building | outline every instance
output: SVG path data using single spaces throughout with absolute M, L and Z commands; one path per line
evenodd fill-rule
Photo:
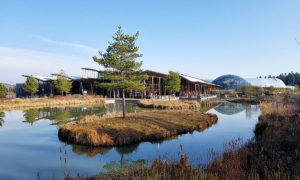
M 245 79 L 249 84 L 253 86 L 266 87 L 270 87 L 272 86 L 276 88 L 287 88 L 287 87 L 282 80 L 281 80 L 277 78 L 245 78 Z
M 220 87 L 220 86 L 215 84 L 204 81 L 198 78 L 197 78 L 182 74 L 179 74 L 181 79 L 180 92 L 176 94 L 177 96 L 186 97 L 199 96 L 211 94 L 215 94 L 216 92 Z M 149 79 L 145 81 L 146 84 L 148 88 L 148 90 L 144 93 L 146 97 L 149 97 L 157 95 L 163 96 L 168 94 L 167 90 L 165 88 L 165 79 L 167 76 L 167 74 L 157 72 L 149 70 L 144 71 L 144 73 L 148 75 Z
M 217 78 L 212 82 L 215 84 L 217 84 L 221 86 L 221 89 L 239 89 L 245 86 L 249 85 L 263 87 L 272 87 L 270 86 L 277 88 L 287 88 L 283 81 L 277 78 L 243 78 L 239 76 L 233 75 L 224 75 Z
M 211 82 L 218 85 L 220 85 L 221 89 L 239 89 L 249 84 L 246 80 L 239 76 L 233 75 L 224 75 L 215 79 L 215 80 Z
M 221 87 L 220 86 L 215 84 L 204 81 L 198 78 L 197 78 L 182 74 L 180 74 L 181 80 L 181 86 L 179 96 L 186 97 L 195 96 L 199 96 L 211 94 L 216 94 L 217 90 Z
M 81 76 L 69 76 L 65 75 L 65 77 L 73 81 L 71 92 L 69 93 L 74 94 L 81 94 L 102 95 L 103 97 L 116 98 L 122 97 L 122 89 L 110 91 L 99 87 L 102 82 L 109 82 L 108 80 L 104 80 L 102 76 L 104 72 L 99 70 L 88 68 L 81 68 L 83 72 Z M 168 75 L 166 74 L 150 70 L 147 70 L 142 73 L 148 75 L 148 79 L 142 82 L 146 84 L 147 90 L 143 92 L 134 91 L 126 92 L 125 96 L 132 98 L 148 98 L 156 96 L 163 96 L 169 94 L 165 88 L 165 79 Z M 200 79 L 189 76 L 188 75 L 180 74 L 181 80 L 180 92 L 175 95 L 185 97 L 199 96 L 199 97 L 204 95 L 213 94 L 221 87 L 215 84 L 204 81 Z M 58 74 L 51 74 L 51 76 L 33 76 L 39 84 L 39 90 L 37 94 L 39 96 L 49 96 L 52 94 L 57 94 L 54 86 L 54 82 L 57 78 Z M 23 90 L 25 84 L 16 84 L 16 91 L 17 97 L 25 97 L 31 95 Z M 23 77 L 30 77 L 27 75 L 23 75 Z

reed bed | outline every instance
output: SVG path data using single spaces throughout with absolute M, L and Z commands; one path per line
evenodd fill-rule
M 138 179 L 145 180 L 151 179 L 160 180 L 172 180 L 176 179 L 181 180 L 220 180 L 243 179 L 248 180 L 271 179 L 281 180 L 282 179 L 299 179 L 300 176 L 293 176 L 290 172 L 286 172 L 282 169 L 271 171 L 266 171 L 262 176 L 256 169 L 250 168 L 247 171 L 243 170 L 243 166 L 241 162 L 247 153 L 238 151 L 236 146 L 237 140 L 234 140 L 229 144 L 234 145 L 228 148 L 230 149 L 224 147 L 224 156 L 219 156 L 216 152 L 212 155 L 215 160 L 211 163 L 207 165 L 198 165 L 194 166 L 190 165 L 189 160 L 185 153 L 181 149 L 179 153 L 179 160 L 174 160 L 170 162 L 159 158 L 155 159 L 151 162 L 145 161 L 141 163 L 135 163 L 121 168 L 117 171 L 112 171 L 101 175 L 90 177 L 86 177 L 78 175 L 74 177 L 67 175 L 63 178 L 67 180 L 134 180 Z
M 166 100 L 155 100 L 149 99 L 151 100 L 140 100 L 138 104 L 141 107 L 148 108 L 163 109 L 180 110 L 198 109 L 201 108 L 201 104 L 199 102 L 195 101 L 188 101 L 174 100 L 170 101 Z
M 120 114 L 107 115 L 103 117 L 95 116 L 88 116 L 83 118 L 77 122 L 66 124 L 59 127 L 59 132 L 58 132 L 60 139 L 68 142 L 82 145 L 97 146 L 111 146 L 131 144 L 143 141 L 150 141 L 163 139 L 175 135 L 190 132 L 196 130 L 200 131 L 208 127 L 217 122 L 217 116 L 209 113 L 204 113 L 200 111 L 176 111 L 169 110 L 165 111 L 158 110 L 144 111 L 137 113 L 128 114 L 125 120 Z
M 105 105 L 105 99 L 101 98 L 97 98 L 77 99 L 59 99 L 45 98 L 33 100 L 34 99 L 21 99 L 17 98 L 13 100 L 5 102 L 0 102 L 0 111 L 19 110 L 33 109 L 45 107 L 59 107 L 80 106 L 86 106 L 101 105 Z
M 294 115 L 298 112 L 300 112 L 300 106 L 293 103 L 271 102 L 263 102 L 259 104 L 263 115 L 276 115 L 285 117 L 289 117 Z

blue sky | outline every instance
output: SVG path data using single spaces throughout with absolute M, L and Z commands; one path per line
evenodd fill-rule
M 149 1 L 126 1 L 122 0 L 116 1 L 74 1 L 68 0 L 34 1 L 30 0 L 24 1 L 0 0 L 0 82 L 11 83 L 24 82 L 22 74 L 43 75 L 48 75 L 63 69 L 70 75 L 81 75 L 80 67 L 86 67 L 100 69 L 99 65 L 93 62 L 92 56 L 97 55 L 97 50 L 104 51 L 116 30 L 118 25 L 122 26 L 124 32 L 132 34 L 139 30 L 140 35 L 137 43 L 140 47 L 140 52 L 144 55 L 141 59 L 144 63 L 143 68 L 166 73 L 170 70 L 176 71 L 204 79 L 213 79 L 224 74 L 235 74 L 244 77 L 256 77 L 260 75 L 277 75 L 283 72 L 300 71 L 300 45 L 295 42 L 296 37 L 300 42 L 300 0 L 232 0 L 216 1 L 208 0 L 186 1 L 181 0 Z

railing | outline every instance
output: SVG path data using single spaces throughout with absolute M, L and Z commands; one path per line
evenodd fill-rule
M 155 96 L 151 96 L 150 99 L 165 100 L 179 100 L 179 97 L 177 97 L 173 95 L 163 95 L 165 96 L 159 95 L 153 95 Z

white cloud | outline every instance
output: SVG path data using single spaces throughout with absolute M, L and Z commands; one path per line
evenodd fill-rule
M 0 47 L 0 82 L 3 82 L 13 84 L 17 83 L 24 82 L 25 78 L 22 77 L 22 75 L 44 75 L 44 76 L 59 72 L 62 68 L 68 75 L 82 75 L 81 67 L 88 67 L 98 69 L 101 67 L 93 61 L 91 57 L 79 57 L 62 55 L 30 50 L 25 49 L 2 47 Z
M 93 48 L 85 45 L 73 43 L 65 42 L 56 41 L 46 38 L 42 36 L 36 35 L 32 35 L 32 37 L 36 38 L 44 42 L 50 43 L 61 47 L 65 47 L 70 48 L 79 49 L 88 54 L 95 54 L 99 51 L 95 48 Z

